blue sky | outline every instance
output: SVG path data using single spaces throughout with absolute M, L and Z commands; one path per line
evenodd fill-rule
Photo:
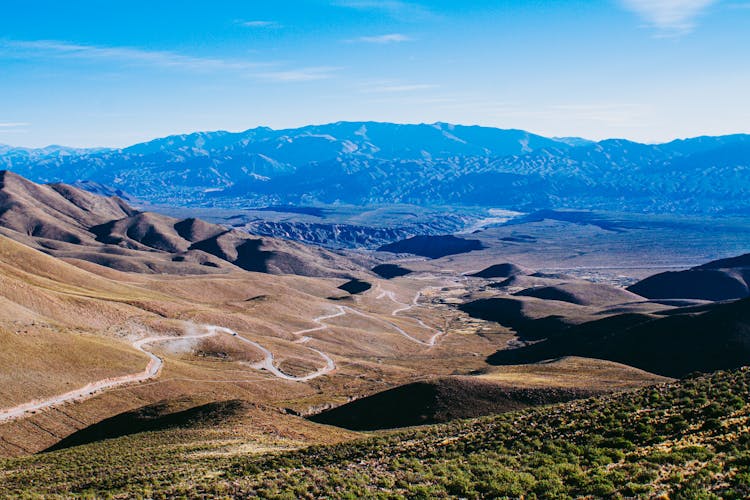
M 453 1 L 341 0 L 210 1 L 58 1 L 3 0 L 0 6 L 0 143 L 19 145 L 121 146 L 170 134 L 202 130 L 242 130 L 261 125 L 282 128 L 344 120 L 369 120 L 413 123 L 441 121 L 523 129 L 550 136 L 621 137 L 650 142 L 697 135 L 750 132 L 750 0 Z

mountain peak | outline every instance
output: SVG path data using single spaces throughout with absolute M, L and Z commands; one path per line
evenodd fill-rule
M 659 145 L 644 144 L 624 139 L 610 139 L 598 142 L 577 138 L 548 138 L 522 130 L 436 122 L 431 124 L 401 124 L 369 121 L 341 122 L 278 130 L 263 126 L 240 133 L 221 131 L 177 135 L 135 145 L 122 150 L 44 151 L 0 150 L 0 166 L 41 182 L 58 181 L 73 183 L 86 180 L 124 192 L 146 202 L 170 204 L 177 199 L 188 204 L 235 206 L 240 202 L 255 205 L 286 203 L 317 203 L 445 205 L 452 204 L 530 210 L 545 208 L 596 208 L 627 211 L 671 211 L 702 213 L 747 210 L 750 193 L 750 182 L 742 172 L 749 164 L 750 136 L 702 137 Z M 706 165 L 716 169 L 709 184 L 701 181 Z

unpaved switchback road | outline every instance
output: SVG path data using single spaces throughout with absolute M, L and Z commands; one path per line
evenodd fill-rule
M 293 334 L 298 336 L 309 333 L 326 329 L 329 325 L 324 324 L 323 321 L 331 319 L 342 316 L 346 314 L 346 309 L 342 306 L 338 306 L 338 312 L 333 314 L 325 315 L 313 318 L 312 322 L 319 324 L 320 326 L 313 328 L 293 332 Z
M 312 348 L 308 348 L 322 357 L 327 364 L 315 372 L 307 375 L 298 377 L 289 375 L 278 369 L 274 364 L 274 356 L 272 352 L 258 343 L 245 338 L 230 329 L 213 325 L 206 327 L 215 334 L 224 333 L 234 336 L 239 340 L 254 347 L 263 353 L 265 359 L 252 365 L 253 368 L 266 370 L 270 373 L 279 378 L 286 380 L 302 382 L 311 380 L 331 372 L 336 368 L 335 363 L 331 357 L 321 351 Z
M 267 349 L 261 345 L 245 338 L 230 329 L 214 325 L 203 325 L 207 333 L 183 336 L 158 336 L 148 337 L 134 341 L 131 346 L 144 353 L 150 358 L 147 366 L 143 371 L 133 374 L 109 378 L 90 383 L 78 389 L 44 399 L 35 400 L 12 407 L 0 410 L 0 423 L 24 417 L 42 410 L 52 408 L 68 402 L 84 400 L 98 393 L 125 385 L 142 382 L 155 378 L 159 373 L 164 363 L 163 359 L 144 347 L 150 344 L 182 340 L 196 340 L 216 336 L 222 334 L 230 335 L 245 343 L 249 344 L 263 353 L 264 358 L 261 362 L 251 365 L 254 369 L 264 369 L 279 379 L 302 382 L 311 380 L 331 372 L 337 367 L 331 357 L 321 351 L 312 348 L 308 348 L 318 354 L 326 362 L 325 366 L 314 372 L 300 377 L 291 376 L 278 369 L 274 364 L 274 355 Z
M 250 366 L 255 369 L 262 369 L 280 379 L 299 382 L 306 382 L 332 372 L 337 368 L 334 361 L 327 353 L 311 347 L 306 347 L 321 357 L 325 362 L 325 366 L 307 375 L 297 377 L 285 373 L 275 366 L 273 353 L 258 343 L 243 337 L 231 329 L 215 325 L 202 325 L 207 333 L 183 336 L 158 336 L 148 337 L 134 341 L 131 346 L 149 356 L 149 362 L 144 370 L 134 374 L 109 378 L 90 383 L 78 389 L 44 399 L 35 400 L 12 407 L 0 410 L 0 423 L 24 417 L 39 411 L 73 401 L 80 401 L 101 392 L 130 384 L 142 382 L 155 378 L 159 373 L 164 363 L 163 359 L 144 347 L 150 344 L 182 340 L 195 340 L 224 334 L 232 336 L 260 351 L 263 355 L 263 360 Z M 292 333 L 300 338 L 294 343 L 305 344 L 313 339 L 303 335 L 328 328 L 324 321 L 350 314 L 357 315 L 388 326 L 410 341 L 431 348 L 444 333 L 427 325 L 419 318 L 411 318 L 419 323 L 423 328 L 436 332 L 429 340 L 425 341 L 415 338 L 397 325 L 391 322 L 346 306 L 337 306 L 338 312 L 321 316 L 311 319 L 320 326 Z M 417 293 L 410 305 L 399 302 L 392 291 L 383 291 L 377 298 L 381 299 L 387 297 L 395 303 L 402 306 L 391 313 L 393 317 L 417 306 L 424 289 Z
M 149 337 L 133 342 L 133 347 L 149 356 L 149 363 L 143 371 L 133 374 L 109 378 L 94 382 L 72 391 L 45 399 L 36 400 L 9 408 L 0 410 L 0 422 L 8 421 L 71 401 L 85 399 L 103 391 L 125 385 L 145 381 L 155 377 L 159 372 L 163 364 L 163 360 L 148 350 L 144 349 L 145 345 L 153 343 L 178 340 L 198 339 L 213 336 L 213 333 L 202 334 L 178 337 L 171 336 Z
M 405 338 L 414 343 L 428 347 L 432 347 L 436 345 L 437 341 L 445 332 L 432 327 L 426 324 L 420 318 L 408 317 L 415 321 L 423 328 L 430 331 L 435 332 L 426 342 L 411 335 L 394 323 L 373 315 L 365 313 L 361 311 L 348 306 L 337 306 L 338 312 L 313 318 L 313 322 L 317 323 L 321 326 L 293 332 L 294 335 L 301 335 L 329 328 L 329 325 L 323 323 L 323 321 L 350 314 L 356 315 L 387 326 Z M 418 306 L 419 299 L 425 290 L 439 287 L 428 287 L 421 290 L 416 294 L 410 305 L 400 302 L 396 297 L 394 292 L 383 290 L 378 286 L 373 292 L 381 291 L 376 297 L 378 299 L 388 298 L 398 305 L 403 306 L 393 311 L 390 316 L 396 316 L 403 312 Z M 305 343 L 311 339 L 308 337 L 303 337 L 296 343 Z
M 394 292 L 380 289 L 381 293 L 376 297 L 379 299 L 387 298 L 396 304 L 402 306 L 391 312 L 391 316 L 395 317 L 399 315 L 403 312 L 407 311 L 419 306 L 419 300 L 425 290 L 440 288 L 441 287 L 426 287 L 415 294 L 411 304 L 404 304 L 398 300 Z M 413 317 L 408 317 L 418 323 L 422 327 L 428 330 L 435 332 L 426 342 L 416 339 L 405 332 L 396 325 L 390 322 L 386 322 L 399 331 L 402 335 L 419 344 L 431 347 L 436 345 L 438 339 L 445 334 L 445 332 L 425 324 L 421 319 Z

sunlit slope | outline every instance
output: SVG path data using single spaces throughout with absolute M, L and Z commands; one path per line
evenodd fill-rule
M 128 301 L 158 296 L 158 294 L 114 282 L 83 270 L 8 239 L 0 236 L 0 346 L 0 378 L 4 381 L 0 386 L 0 406 L 4 407 L 31 399 L 48 396 L 80 386 L 92 380 L 127 374 L 143 368 L 149 360 L 126 343 L 115 339 L 113 328 L 134 316 L 136 309 L 128 305 Z
M 0 171 L 0 234 L 57 257 L 87 261 L 122 271 L 152 274 L 210 274 L 225 273 L 241 269 L 263 273 L 342 277 L 361 269 L 348 259 L 332 252 L 283 240 L 255 236 L 243 231 L 193 218 L 179 219 L 151 212 L 140 212 L 119 198 L 99 196 L 65 184 L 42 185 L 34 183 L 12 172 Z
M 14 410 L 15 420 L 2 419 L 0 426 L 0 455 L 15 455 L 39 451 L 74 433 L 109 417 L 150 404 L 182 398 L 206 402 L 235 398 L 263 406 L 265 416 L 291 408 L 295 413 L 345 401 L 354 394 L 367 394 L 428 375 L 446 375 L 458 370 L 467 372 L 482 366 L 484 358 L 499 346 L 491 339 L 475 336 L 463 330 L 456 311 L 430 308 L 437 287 L 421 282 L 392 283 L 373 279 L 374 288 L 357 297 L 339 289 L 344 280 L 235 271 L 221 274 L 168 276 L 123 273 L 86 262 L 61 260 L 0 236 L 0 341 L 2 345 L 0 377 L 5 383 L 0 395 L 0 416 Z M 18 413 L 19 405 L 52 401 L 36 410 Z M 312 424 L 294 416 L 301 428 Z M 94 394 L 84 392 L 88 386 L 97 388 Z
M 230 452 L 218 442 L 207 441 L 217 433 L 210 426 L 198 427 L 193 431 L 159 430 L 36 456 L 0 462 L 3 479 L 0 494 L 19 495 L 32 492 L 64 498 L 103 495 L 185 497 L 337 498 L 341 497 L 448 498 L 746 498 L 750 492 L 747 479 L 747 459 L 750 452 L 750 406 L 748 372 L 747 368 L 618 394 L 503 415 L 403 430 L 332 446 L 315 446 L 296 451 L 260 455 Z

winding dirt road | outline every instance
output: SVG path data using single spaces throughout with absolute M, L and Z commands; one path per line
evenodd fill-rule
M 167 341 L 199 339 L 213 336 L 213 333 L 202 334 L 178 337 L 169 336 L 149 337 L 133 342 L 133 347 L 144 353 L 150 358 L 147 367 L 141 372 L 134 374 L 104 379 L 99 381 L 93 382 L 75 390 L 48 398 L 29 402 L 9 408 L 0 410 L 0 422 L 12 420 L 71 401 L 86 399 L 102 391 L 129 384 L 145 381 L 157 376 L 163 365 L 163 360 L 143 347 L 148 344 Z
M 315 323 L 319 324 L 320 326 L 313 328 L 293 332 L 293 334 L 297 336 L 322 330 L 328 328 L 328 325 L 324 324 L 323 321 L 334 318 L 342 316 L 346 314 L 345 308 L 342 306 L 338 306 L 339 312 L 333 314 L 325 315 L 317 317 L 312 320 Z
M 286 380 L 302 382 L 311 380 L 331 372 L 336 368 L 335 363 L 331 357 L 319 350 L 312 348 L 308 348 L 321 356 L 327 364 L 313 373 L 303 376 L 298 377 L 289 375 L 278 369 L 274 364 L 274 356 L 272 352 L 258 343 L 242 337 L 232 330 L 223 327 L 212 325 L 205 327 L 215 334 L 223 333 L 234 336 L 239 340 L 252 346 L 262 352 L 264 356 L 263 360 L 250 366 L 256 369 L 264 369 L 278 378 Z
M 380 289 L 381 293 L 376 297 L 379 299 L 388 298 L 398 305 L 404 306 L 392 311 L 391 316 L 396 317 L 401 313 L 412 309 L 419 306 L 419 299 L 425 290 L 437 287 L 428 287 L 417 292 L 411 304 L 404 304 L 397 299 L 394 292 Z M 436 345 L 437 341 L 445 332 L 425 324 L 420 318 L 409 317 L 418 323 L 422 327 L 428 330 L 435 332 L 432 337 L 425 342 L 415 338 L 405 332 L 394 323 L 386 322 L 399 331 L 402 335 L 419 344 L 431 347 Z
M 144 370 L 134 374 L 109 378 L 90 383 L 75 390 L 48 398 L 31 401 L 10 408 L 0 409 L 0 423 L 24 417 L 42 410 L 52 408 L 68 402 L 86 399 L 101 392 L 122 386 L 146 381 L 155 378 L 163 368 L 164 360 L 144 347 L 149 344 L 182 340 L 195 340 L 224 334 L 232 336 L 260 351 L 263 355 L 263 360 L 250 366 L 254 369 L 263 369 L 277 378 L 290 381 L 305 382 L 327 374 L 337 369 L 334 360 L 327 354 L 311 347 L 306 347 L 316 353 L 325 361 L 325 366 L 307 375 L 297 377 L 285 373 L 275 366 L 273 353 L 259 343 L 243 337 L 231 329 L 215 325 L 202 325 L 206 333 L 176 337 L 172 336 L 160 336 L 148 337 L 134 341 L 131 346 L 149 356 L 149 362 Z M 293 332 L 293 335 L 301 337 L 294 343 L 305 344 L 314 339 L 304 335 L 329 328 L 324 322 L 351 313 L 389 326 L 405 338 L 420 345 L 432 347 L 444 333 L 425 324 L 421 319 L 413 318 L 421 327 L 436 332 L 429 340 L 425 341 L 413 337 L 397 325 L 391 322 L 362 312 L 347 306 L 338 306 L 338 312 L 321 316 L 311 319 L 320 326 Z M 387 297 L 395 303 L 402 306 L 391 313 L 394 317 L 417 306 L 423 290 L 416 294 L 411 304 L 400 303 L 392 291 L 384 291 L 376 298 L 381 299 Z
M 435 332 L 426 342 L 411 335 L 394 323 L 372 315 L 364 313 L 358 310 L 348 306 L 337 306 L 338 312 L 317 317 L 312 320 L 320 326 L 293 332 L 293 334 L 298 336 L 329 328 L 329 325 L 322 323 L 327 320 L 343 316 L 349 313 L 366 318 L 374 322 L 386 325 L 407 339 L 417 344 L 428 347 L 436 346 L 437 340 L 445 333 L 426 324 L 421 319 L 412 317 L 409 318 L 414 320 L 424 329 Z M 397 299 L 394 292 L 383 290 L 379 285 L 374 291 L 382 292 L 375 298 L 379 299 L 388 298 L 398 305 L 403 306 L 393 311 L 390 316 L 396 316 L 403 312 L 418 306 L 419 299 L 424 290 L 435 287 L 429 287 L 419 291 L 415 296 L 411 304 L 404 304 Z M 311 340 L 309 337 L 303 336 L 295 343 L 305 343 Z
M 313 348 L 308 348 L 317 353 L 327 363 L 324 367 L 308 375 L 297 377 L 286 374 L 275 366 L 273 353 L 261 345 L 243 337 L 230 329 L 214 325 L 205 325 L 206 333 L 176 337 L 172 336 L 157 336 L 140 339 L 131 344 L 134 348 L 144 353 L 150 358 L 147 366 L 143 371 L 133 374 L 109 378 L 93 382 L 77 389 L 45 399 L 36 400 L 21 404 L 10 408 L 0 409 L 0 423 L 24 417 L 42 410 L 52 408 L 68 402 L 87 399 L 101 392 L 122 386 L 146 381 L 156 377 L 164 364 L 164 360 L 144 347 L 149 344 L 174 341 L 194 340 L 216 336 L 220 334 L 230 335 L 245 343 L 249 344 L 259 350 L 264 356 L 263 360 L 251 366 L 255 369 L 264 369 L 278 378 L 286 380 L 302 382 L 314 379 L 335 370 L 336 366 L 332 358 L 323 352 Z

